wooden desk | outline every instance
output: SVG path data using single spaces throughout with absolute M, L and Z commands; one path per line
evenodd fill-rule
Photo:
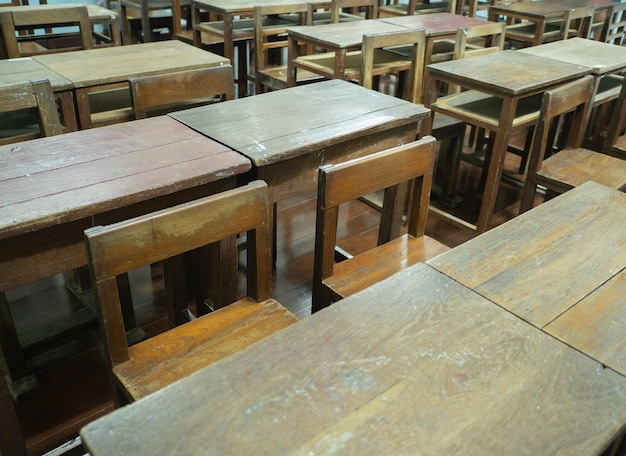
M 294 60 L 298 57 L 300 44 L 311 45 L 305 47 L 321 49 L 331 52 L 335 52 L 335 58 L 334 79 L 343 79 L 344 75 L 347 51 L 356 50 L 361 48 L 364 33 L 373 34 L 406 31 L 406 27 L 400 26 L 381 20 L 373 19 L 339 23 L 308 26 L 297 26 L 288 28 L 288 86 L 292 87 L 296 85 L 296 75 L 297 65 L 294 65 Z M 314 68 L 306 67 L 307 70 L 315 72 Z
M 197 133 L 168 117 L 156 117 L 151 119 L 136 121 L 29 141 L 0 147 L 0 292 L 86 265 L 83 230 L 94 225 L 110 223 L 200 197 L 235 185 L 236 175 L 247 172 L 252 165 L 245 157 Z M 26 366 L 7 303 L 0 299 L 1 350 L 14 396 L 19 396 L 37 385 Z M 28 335 L 21 334 L 21 339 L 29 339 Z
M 80 3 L 65 3 L 51 4 L 43 3 L 38 5 L 8 6 L 6 10 L 17 11 L 26 9 L 30 10 L 37 9 L 43 9 L 62 8 L 70 6 L 86 6 L 91 25 L 105 25 L 109 30 L 110 36 L 106 36 L 99 33 L 94 32 L 94 37 L 98 40 L 106 45 L 121 46 L 121 39 L 118 14 L 114 11 L 94 4 Z
M 607 9 L 614 0 L 543 0 L 541 1 L 526 1 L 490 6 L 488 17 L 490 21 L 497 22 L 506 18 L 507 23 L 520 22 L 532 22 L 536 24 L 536 29 L 531 46 L 535 46 L 543 43 L 545 29 L 548 22 L 556 21 L 562 19 L 567 10 L 582 7 L 593 7 L 597 10 Z M 507 36 L 515 40 L 516 37 L 513 31 L 507 31 Z
M 537 327 L 545 330 L 577 349 L 626 376 L 626 232 L 623 227 L 626 216 L 626 195 L 592 182 L 588 182 L 528 212 L 429 261 L 430 265 Z
M 224 38 L 224 56 L 232 62 L 235 62 L 235 41 L 240 39 L 253 40 L 253 22 L 252 18 L 255 6 L 270 6 L 288 4 L 294 4 L 293 0 L 192 0 L 192 18 L 195 46 L 201 46 L 201 30 L 197 27 L 200 22 L 200 11 L 207 11 L 211 20 L 216 22 L 208 30 Z M 248 66 L 247 55 L 239 56 L 238 62 L 238 89 L 239 97 L 245 96 L 247 92 L 247 76 Z M 241 22 L 235 27 L 235 21 L 236 17 L 249 19 Z
M 0 59 L 0 87 L 4 86 L 33 80 L 46 79 L 50 81 L 55 97 L 59 103 L 61 116 L 64 128 L 64 131 L 76 131 L 78 126 L 74 104 L 74 98 L 72 88 L 72 82 L 33 59 L 29 57 L 24 58 L 8 59 Z
M 428 117 L 430 111 L 424 107 L 341 80 L 331 80 L 172 113 L 171 116 L 207 136 L 238 151 L 253 162 L 253 177 L 267 181 L 269 188 L 270 200 L 274 203 L 298 195 L 316 195 L 319 165 L 336 163 L 412 141 L 416 138 L 419 121 Z
M 89 99 L 90 94 L 118 88 L 129 91 L 128 82 L 130 78 L 229 64 L 228 59 L 176 40 L 165 41 L 51 54 L 32 57 L 37 61 L 70 81 L 74 88 L 80 129 L 92 128 L 92 115 Z M 130 100 L 130 92 L 127 99 Z
M 446 13 L 435 13 L 433 14 L 421 14 L 381 19 L 383 21 L 413 29 L 424 29 L 426 34 L 425 66 L 432 62 L 433 48 L 435 41 L 442 40 L 456 40 L 456 33 L 458 29 L 463 28 L 480 25 L 486 25 L 486 21 L 478 18 L 463 16 L 458 14 Z M 423 83 L 425 89 L 427 82 L 427 71 L 424 67 L 423 74 Z
M 511 50 L 474 57 L 428 65 L 429 77 L 424 104 L 434 111 L 460 118 L 465 121 L 476 124 L 476 119 L 459 116 L 455 111 L 440 108 L 436 101 L 438 96 L 437 81 L 441 81 L 459 85 L 464 88 L 471 89 L 502 99 L 502 105 L 495 131 L 495 138 L 490 157 L 487 164 L 487 173 L 478 220 L 474 227 L 479 234 L 490 228 L 490 223 L 497 195 L 510 134 L 513 130 L 513 122 L 520 100 L 541 93 L 550 88 L 590 73 L 589 67 L 581 66 Z M 538 116 L 538 108 L 535 114 L 529 114 L 527 123 L 535 121 Z
M 80 433 L 87 450 L 94 456 L 113 454 L 151 455 L 156 454 L 427 454 L 510 455 L 599 454 L 626 424 L 626 378 L 540 331 L 423 263 L 418 264 L 335 304 L 248 348 L 127 407 L 121 408 L 83 428 Z

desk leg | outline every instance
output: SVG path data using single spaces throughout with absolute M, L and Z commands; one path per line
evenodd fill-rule
M 3 363 L 2 368 L 6 380 L 6 384 L 8 389 L 15 400 L 39 389 L 40 385 L 33 373 L 27 367 L 25 361 L 5 294 L 0 292 L 0 353 L 2 356 L 0 359 Z
M 13 401 L 9 393 L 8 386 L 4 378 L 0 376 L 0 441 L 0 454 L 5 455 L 25 456 L 27 453 L 25 448 L 16 414 Z
M 481 205 L 477 223 L 477 233 L 479 234 L 488 230 L 490 226 L 491 218 L 495 205 L 502 174 L 503 166 L 509 138 L 512 126 L 512 121 L 517 105 L 517 99 L 504 98 L 499 123 L 499 128 L 496 134 L 489 161 L 483 166 L 487 166 L 486 182 L 483 192 L 483 199 Z

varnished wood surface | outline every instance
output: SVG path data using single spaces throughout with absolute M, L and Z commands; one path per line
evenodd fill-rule
M 357 137 L 417 122 L 427 116 L 429 109 L 343 81 L 333 80 L 268 93 L 170 114 L 174 118 L 215 140 L 224 144 L 245 155 L 258 167 L 298 157 L 314 152 L 323 153 L 324 148 Z
M 434 78 L 445 78 L 466 88 L 470 88 L 501 97 L 505 95 L 518 96 L 530 94 L 589 73 L 588 67 L 510 50 L 469 58 L 429 65 L 429 77 Z
M 37 56 L 34 59 L 71 81 L 75 88 L 87 87 L 110 83 L 126 81 L 132 77 L 139 77 L 231 63 L 226 58 L 203 50 L 176 40 L 164 41 L 123 46 L 119 46 Z
M 421 264 L 397 274 L 290 327 L 240 353 L 223 360 L 128 407 L 119 410 L 85 427 L 80 433 L 91 454 L 303 454 L 334 453 L 345 454 L 515 454 L 599 454 L 626 422 L 626 378 L 612 371 L 536 329 L 428 266 Z M 177 416 L 176 427 L 171 426 L 171 416 Z
M 408 16 L 402 16 L 379 19 L 382 21 L 410 28 L 420 29 L 424 29 L 427 35 L 432 37 L 446 35 L 455 35 L 459 28 L 479 25 L 483 25 L 487 22 L 482 19 L 465 16 L 449 13 L 435 13 L 431 14 L 420 14 Z
M 603 75 L 626 67 L 626 48 L 605 43 L 593 40 L 574 37 L 566 40 L 562 40 L 521 49 L 517 51 L 583 66 L 591 67 L 593 74 Z
M 82 3 L 79 2 L 75 3 L 71 3 L 71 6 L 86 6 L 90 22 L 95 23 L 111 23 L 117 20 L 117 14 L 113 11 L 103 7 L 94 4 Z M 17 6 L 8 6 L 2 11 L 12 11 L 37 10 L 43 10 L 67 7 L 69 4 L 60 3 L 58 4 L 41 4 Z
M 604 364 L 616 366 L 622 373 L 626 372 L 623 350 L 626 333 L 624 280 L 616 277 L 626 266 L 626 233 L 622 224 L 626 218 L 626 195 L 593 182 L 588 182 L 484 234 L 473 239 L 430 261 L 429 264 L 539 328 L 545 328 L 576 348 L 594 357 Z M 579 332 L 574 331 L 573 321 L 577 316 L 582 317 L 578 320 Z M 586 351 L 592 340 L 597 347 Z
M 171 193 L 177 190 L 198 186 L 247 171 L 250 167 L 249 161 L 226 147 L 211 140 L 168 117 L 164 116 L 9 145 L 0 147 L 0 195 L 0 238 L 6 238 L 67 222 Z
M 72 89 L 72 82 L 47 67 L 39 62 L 29 57 L 10 59 L 0 59 L 0 86 L 8 85 L 41 79 L 49 79 L 54 92 Z

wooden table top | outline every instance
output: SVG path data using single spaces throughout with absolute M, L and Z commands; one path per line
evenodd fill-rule
M 578 65 L 591 67 L 593 74 L 606 74 L 620 69 L 626 67 L 626 48 L 588 39 L 574 37 L 566 40 L 562 40 L 530 47 L 519 49 L 518 52 L 522 52 L 543 57 L 554 59 Z
M 127 81 L 130 77 L 138 77 L 199 68 L 229 64 L 229 60 L 221 56 L 184 43 L 178 40 L 163 41 L 121 46 L 117 46 L 36 56 L 32 58 L 71 81 L 75 88 L 87 87 L 110 83 Z
M 163 116 L 37 139 L 0 147 L 0 239 L 48 227 L 204 184 L 248 171 L 251 166 L 250 162 L 238 153 L 199 134 L 167 116 Z
M 0 86 L 22 83 L 26 81 L 42 79 L 47 79 L 50 81 L 53 91 L 69 90 L 73 87 L 72 82 L 57 73 L 39 62 L 29 57 L 8 59 L 0 59 Z
M 626 194 L 613 190 L 592 182 L 588 182 L 564 194 L 429 261 L 432 266 L 539 328 L 553 332 L 569 344 L 584 351 L 626 375 L 626 294 L 624 286 L 624 269 L 626 265 L 626 232 L 624 228 L 626 217 Z M 585 327 L 586 333 L 566 332 L 566 321 L 583 315 L 578 324 Z M 604 350 L 613 350 L 609 355 L 597 350 L 586 352 L 587 344 L 602 345 L 613 334 L 622 334 L 610 344 L 605 344 Z M 587 310 L 600 305 L 607 309 L 597 315 Z
M 544 89 L 589 73 L 589 67 L 511 50 L 473 57 L 469 59 L 460 59 L 428 65 L 429 76 L 442 77 L 448 76 L 454 78 L 455 82 L 460 85 L 471 84 L 466 86 L 484 92 L 497 95 L 519 96 L 528 93 Z
M 546 19 L 561 17 L 566 10 L 581 7 L 594 7 L 599 9 L 606 8 L 613 3 L 613 0 L 544 0 L 540 1 L 523 1 L 515 3 L 496 5 L 490 5 L 489 10 L 490 14 L 495 13 L 503 15 L 507 14 L 529 18 Z
M 421 454 L 514 455 L 599 454 L 626 423 L 626 379 L 535 328 L 425 264 L 418 264 L 331 306 L 238 353 L 209 366 L 195 374 L 87 425 L 81 431 L 82 440 L 91 455 L 120 454 L 147 455 L 158 454 Z M 171 416 L 176 416 L 176 426 L 172 426 Z
M 431 14 L 420 14 L 408 16 L 399 16 L 379 19 L 379 20 L 393 24 L 416 29 L 424 29 L 427 35 L 432 37 L 440 35 L 447 35 L 455 33 L 460 28 L 486 24 L 488 22 L 479 18 L 475 18 L 449 13 L 435 13 Z
M 194 129 L 248 157 L 257 166 L 263 166 L 322 150 L 326 147 L 366 134 L 389 129 L 427 118 L 430 109 L 341 80 L 331 80 L 267 93 L 172 113 L 171 116 Z
M 221 14 L 235 14 L 253 11 L 255 6 L 276 5 L 290 5 L 294 3 L 293 0 L 192 0 L 193 4 L 201 8 L 205 8 Z M 319 0 L 306 0 L 302 3 L 319 3 Z
M 328 49 L 344 49 L 357 47 L 361 46 L 364 34 L 375 34 L 407 31 L 406 27 L 393 24 L 387 21 L 376 19 L 371 19 L 331 24 L 325 24 L 309 26 L 296 26 L 287 28 L 288 33 L 299 39 L 305 40 L 311 42 Z

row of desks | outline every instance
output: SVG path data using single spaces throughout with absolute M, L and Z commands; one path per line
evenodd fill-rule
M 626 427 L 626 359 L 624 307 L 626 271 L 626 236 L 621 226 L 626 216 L 626 194 L 589 182 L 520 216 L 424 264 L 415 265 L 355 295 L 345 299 L 250 347 L 84 427 L 80 434 L 90 454 L 329 454 L 493 454 L 506 455 L 601 454 Z
M 59 100 L 66 130 L 71 131 L 92 127 L 89 93 L 127 87 L 131 78 L 230 64 L 229 60 L 219 55 L 205 51 L 177 40 L 171 40 L 144 44 L 112 47 L 44 55 L 27 58 L 0 60 L 0 86 L 27 80 L 50 79 L 54 94 Z
M 110 223 L 200 197 L 236 185 L 240 181 L 262 178 L 268 182 L 273 203 L 294 195 L 315 194 L 317 167 L 413 141 L 421 122 L 431 112 L 426 108 L 343 81 L 334 80 L 179 112 L 175 114 L 74 132 L 0 147 L 0 255 L 0 290 L 5 290 L 86 265 L 83 230 L 93 225 Z M 33 385 L 34 381 L 26 366 L 8 306 L 5 301 L 0 303 L 1 350 L 7 368 L 8 386 L 17 394 Z

